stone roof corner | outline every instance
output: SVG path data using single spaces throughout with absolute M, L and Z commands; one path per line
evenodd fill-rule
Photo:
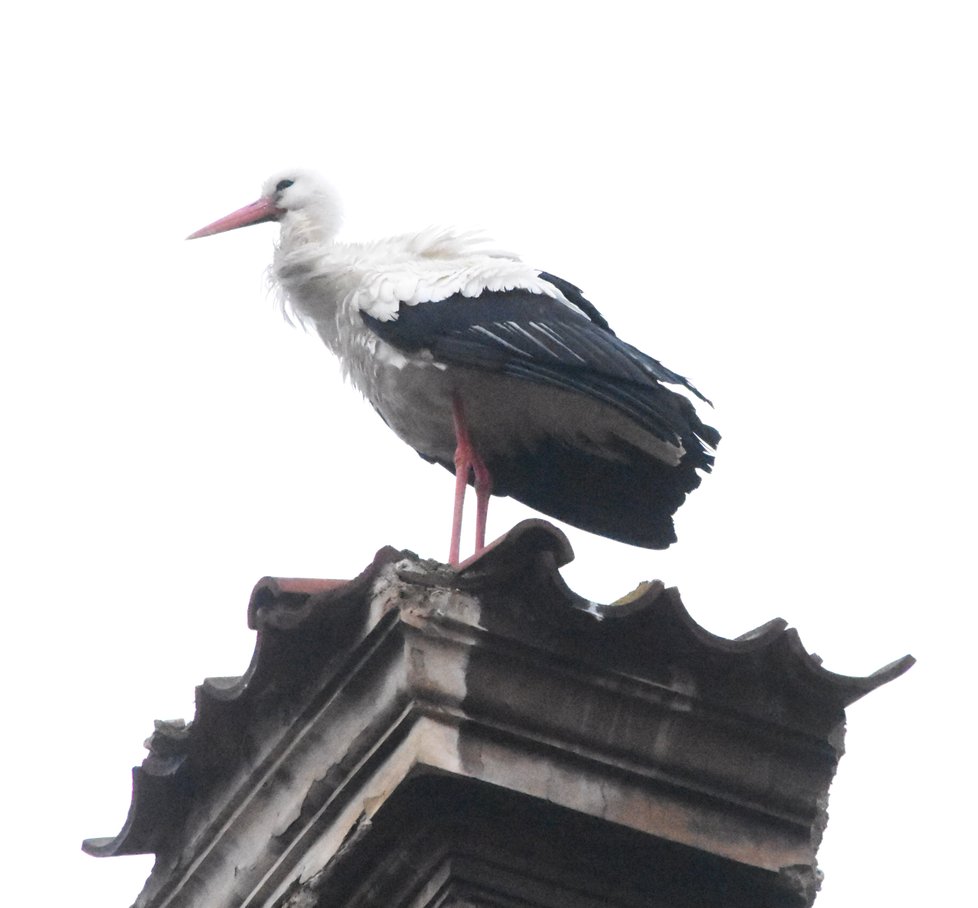
M 564 534 L 542 520 L 523 521 L 479 556 L 454 569 L 387 547 L 352 581 L 265 578 L 256 585 L 247 613 L 257 641 L 251 663 L 241 677 L 208 679 L 198 688 L 193 722 L 157 722 L 144 763 L 133 770 L 133 796 L 128 818 L 118 835 L 84 842 L 92 856 L 155 853 L 158 858 L 136 908 L 249 906 L 271 908 L 503 904 L 585 908 L 601 906 L 809 906 L 820 885 L 816 854 L 826 820 L 827 793 L 843 749 L 846 706 L 910 668 L 908 655 L 863 678 L 828 672 L 780 618 L 733 639 L 714 636 L 692 620 L 676 591 L 655 580 L 610 606 L 588 601 L 567 588 L 558 569 L 574 557 Z

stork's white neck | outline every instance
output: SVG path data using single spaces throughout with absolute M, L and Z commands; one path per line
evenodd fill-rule
M 287 318 L 314 329 L 345 365 L 345 346 L 349 343 L 346 335 L 354 321 L 347 289 L 343 284 L 344 265 L 343 246 L 335 242 L 334 238 L 339 228 L 338 209 L 332 218 L 325 216 L 331 213 L 304 208 L 286 212 L 280 221 L 281 233 L 275 249 L 271 272 L 272 281 L 278 285 L 284 312 Z
M 342 224 L 342 213 L 337 203 L 330 200 L 323 200 L 323 204 L 311 205 L 299 209 L 286 211 L 280 221 L 281 232 L 279 246 L 289 252 L 302 246 L 315 245 L 323 247 L 331 244 L 338 233 Z

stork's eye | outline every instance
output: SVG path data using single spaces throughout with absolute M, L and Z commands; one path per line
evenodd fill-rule
M 284 179 L 279 181 L 275 188 L 277 192 L 281 192 L 290 187 L 294 184 L 294 181 L 289 179 Z

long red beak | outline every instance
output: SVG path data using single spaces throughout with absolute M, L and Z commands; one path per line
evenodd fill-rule
M 204 227 L 189 235 L 186 239 L 193 239 L 216 234 L 251 225 L 268 221 L 276 221 L 282 216 L 283 211 L 275 206 L 272 201 L 266 198 L 262 198 Z

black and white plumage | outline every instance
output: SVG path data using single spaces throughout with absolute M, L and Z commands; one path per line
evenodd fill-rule
M 458 561 L 462 501 L 471 470 L 478 499 L 476 552 L 483 547 L 489 494 L 509 495 L 542 512 L 583 529 L 635 545 L 663 549 L 675 540 L 672 516 L 711 465 L 719 434 L 700 420 L 690 399 L 666 386 L 678 385 L 707 401 L 686 379 L 617 337 L 599 312 L 573 284 L 527 265 L 513 255 L 493 249 L 478 235 L 436 229 L 364 244 L 339 243 L 340 207 L 330 186 L 306 171 L 292 171 L 271 177 L 258 201 L 193 234 L 191 239 L 265 221 L 279 221 L 282 232 L 271 269 L 293 314 L 314 329 L 339 359 L 345 373 L 395 432 L 425 458 L 456 473 L 456 501 L 450 560 Z

